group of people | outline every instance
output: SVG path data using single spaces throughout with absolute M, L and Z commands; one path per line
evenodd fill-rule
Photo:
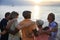
M 33 21 L 31 19 L 31 13 L 33 12 L 29 11 L 23 11 L 22 16 L 24 17 L 24 21 L 23 19 L 22 21 L 18 23 L 17 20 L 17 19 L 19 15 L 19 13 L 14 11 L 13 12 L 9 13 L 11 12 L 7 12 L 5 15 L 5 18 L 2 19 L 0 23 L 0 27 L 1 31 L 0 33 L 1 37 L 0 40 L 8 40 L 10 36 L 10 39 L 13 40 L 17 40 L 15 39 L 20 40 L 56 40 L 56 38 L 58 30 L 58 25 L 56 21 L 55 23 L 55 15 L 52 13 L 49 14 L 47 18 L 47 19 L 49 23 L 49 25 L 43 28 L 44 21 L 43 20 L 39 20 Z

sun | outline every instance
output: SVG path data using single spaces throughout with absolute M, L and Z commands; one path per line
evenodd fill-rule
M 41 0 L 33 0 L 36 2 L 34 3 L 39 3 L 43 1 Z
M 36 5 L 34 6 L 32 12 L 33 10 L 32 14 L 32 18 L 35 22 L 37 19 L 40 19 L 40 6 Z
M 33 2 L 38 3 L 42 2 L 42 0 L 32 0 Z

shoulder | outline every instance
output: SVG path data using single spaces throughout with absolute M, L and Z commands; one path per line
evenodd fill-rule
M 53 22 L 52 21 L 51 26 L 55 27 L 59 24 L 57 22 Z
M 56 22 L 52 22 L 53 25 L 57 25 L 59 23 Z
M 16 21 L 14 20 L 9 20 L 7 24 L 14 24 L 12 23 Z
M 8 22 L 4 17 L 1 21 L 1 25 L 7 25 L 7 21 Z
M 35 21 L 31 21 L 30 26 L 31 24 L 32 28 L 36 28 L 37 26 L 36 22 Z
M 6 20 L 4 17 L 1 21 L 2 22 Z
M 32 25 L 37 25 L 36 22 L 32 21 Z

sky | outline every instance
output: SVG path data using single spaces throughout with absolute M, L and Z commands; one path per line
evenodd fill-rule
M 40 0 L 0 0 L 0 5 L 34 5 L 37 4 L 33 2 L 38 1 Z M 44 4 L 51 4 L 56 5 L 60 5 L 60 0 L 41 0 L 41 3 L 40 1 L 39 5 Z

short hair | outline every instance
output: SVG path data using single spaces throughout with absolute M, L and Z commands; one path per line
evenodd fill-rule
M 36 23 L 41 26 L 45 23 L 44 22 L 43 20 L 36 20 Z
M 26 19 L 31 18 L 31 11 L 24 11 L 23 13 L 23 17 Z
M 12 11 L 10 15 L 10 19 L 17 18 L 15 17 L 19 15 L 17 12 L 13 11 Z
M 55 20 L 55 14 L 51 13 L 47 16 L 51 16 L 52 19 Z M 49 17 L 48 18 L 49 20 Z
M 10 15 L 10 12 L 6 12 L 5 14 L 5 18 L 6 17 Z

